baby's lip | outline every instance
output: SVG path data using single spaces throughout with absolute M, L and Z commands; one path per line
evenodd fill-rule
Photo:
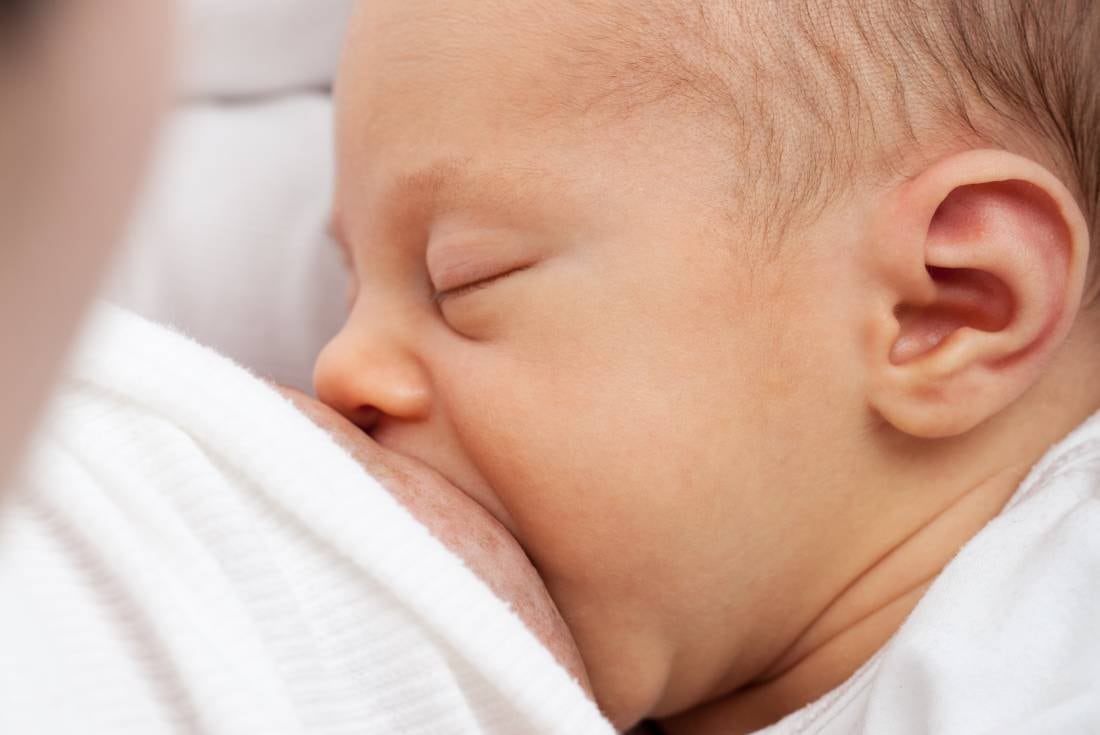
M 510 534 L 516 542 L 523 546 L 511 515 L 490 487 L 482 483 L 469 484 L 456 477 L 456 473 L 433 463 L 430 457 L 425 457 L 406 445 L 399 434 L 388 432 L 384 426 L 371 432 L 371 439 L 386 450 L 420 467 L 425 471 L 437 476 L 439 480 L 462 494 L 486 513 L 498 524 Z
M 333 409 L 307 396 L 288 389 L 281 389 L 307 417 L 323 429 L 397 499 L 409 508 L 419 520 L 435 530 L 435 523 L 427 523 L 426 519 L 435 520 L 435 516 L 468 519 L 473 522 L 499 524 L 495 517 L 460 486 L 420 459 L 387 446 L 368 435 Z

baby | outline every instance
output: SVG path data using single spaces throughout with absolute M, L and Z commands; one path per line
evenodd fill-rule
M 385 446 L 426 462 L 483 506 L 514 535 L 534 563 L 577 641 L 598 704 L 619 729 L 652 719 L 667 733 L 737 733 L 771 724 L 842 685 L 894 636 L 957 553 L 999 515 L 1046 450 L 1100 408 L 1100 317 L 1091 306 L 1090 241 L 1100 202 L 1099 6 L 1089 0 L 772 0 L 752 2 L 709 0 L 377 0 L 360 4 L 338 86 L 337 228 L 355 278 L 350 316 L 316 364 L 318 394 Z M 976 596 L 992 630 L 1011 616 Z M 997 725 L 1013 707 L 968 721 Z M 991 588 L 980 566 L 966 571 L 977 587 Z M 1032 652 L 1030 666 L 1064 666 Z

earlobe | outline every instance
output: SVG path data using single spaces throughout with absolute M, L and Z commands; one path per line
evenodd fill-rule
M 876 314 L 869 358 L 872 366 L 871 404 L 881 417 L 901 431 L 927 439 L 963 434 L 1009 405 L 1033 384 L 1073 323 L 1082 295 L 1089 240 L 1084 219 L 1073 196 L 1049 171 L 1030 160 L 1002 151 L 970 151 L 939 162 L 896 189 L 873 227 L 872 242 L 879 243 L 876 275 L 890 312 Z

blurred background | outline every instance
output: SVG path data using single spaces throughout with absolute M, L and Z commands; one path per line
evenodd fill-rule
M 346 22 L 354 0 L 180 0 L 179 93 L 161 136 L 152 172 L 123 250 L 106 285 L 105 298 L 157 321 L 169 324 L 226 354 L 261 375 L 301 389 L 309 389 L 313 358 L 343 320 L 345 281 L 338 253 L 326 234 L 332 179 L 331 87 Z

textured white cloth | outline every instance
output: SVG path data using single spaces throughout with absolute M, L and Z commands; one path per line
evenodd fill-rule
M 169 331 L 110 308 L 92 326 L 70 377 L 58 396 L 25 474 L 0 502 L 0 734 L 72 733 L 416 734 L 498 733 L 502 735 L 611 733 L 611 728 L 577 685 L 505 605 L 322 432 L 269 387 L 226 359 Z
M 934 733 L 938 735 L 1023 734 L 1095 735 L 1100 732 L 1100 413 L 1048 452 L 1032 471 L 999 516 L 970 541 L 938 577 L 895 637 L 847 682 L 820 700 L 761 732 L 770 735 L 865 733 L 899 735 Z

